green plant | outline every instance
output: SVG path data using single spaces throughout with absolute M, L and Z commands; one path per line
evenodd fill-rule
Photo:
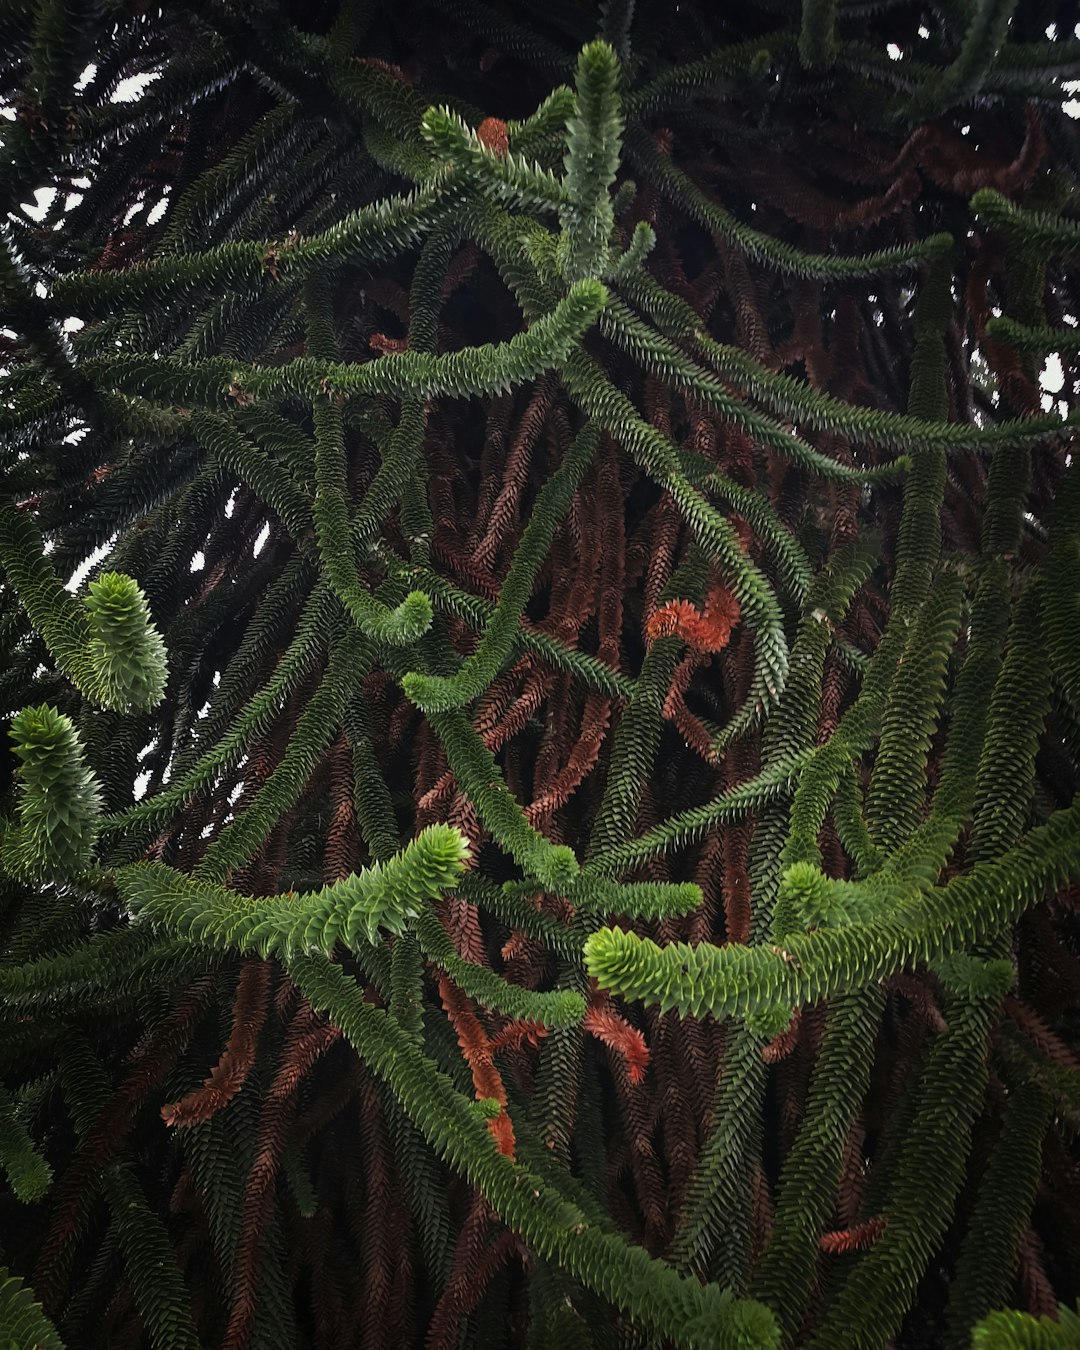
M 23 0 L 0 15 L 3 150 L 0 681 L 15 754 L 0 863 L 0 1164 L 0 1343 L 54 1347 L 588 1346 L 633 1348 L 1064 1345 L 1076 1291 L 1080 690 L 1076 137 L 1062 86 L 1080 72 L 1080 52 L 1053 0 L 934 6 L 783 0 L 741 6 L 314 0 L 304 4 Z M 1056 352 L 1061 393 L 1043 399 L 1040 360 Z

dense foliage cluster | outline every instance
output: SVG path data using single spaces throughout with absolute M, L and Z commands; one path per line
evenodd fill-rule
M 1080 126 L 1066 105 L 1080 50 L 1069 0 L 807 0 L 491 3 L 486 0 L 12 0 L 2 9 L 0 688 L 11 732 L 0 875 L 0 1346 L 176 1350 L 807 1347 L 846 1350 L 1076 1345 L 1080 1257 L 1080 618 Z

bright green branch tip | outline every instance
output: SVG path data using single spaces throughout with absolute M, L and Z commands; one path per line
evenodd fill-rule
M 161 636 L 152 621 L 144 592 L 134 579 L 121 573 L 111 572 L 90 583 L 84 603 L 90 619 L 89 653 L 97 701 L 107 708 L 123 712 L 149 711 L 163 698 L 168 674 L 166 649 Z
M 216 885 L 195 881 L 160 863 L 137 863 L 116 870 L 114 879 L 123 902 L 135 915 L 146 917 L 175 936 L 215 948 L 254 951 L 265 957 L 281 951 L 288 957 L 310 952 L 330 953 L 338 940 L 351 948 L 377 942 L 380 928 L 400 935 L 425 905 L 456 885 L 470 855 L 468 841 L 457 829 L 437 824 L 425 830 L 396 856 L 313 892 L 258 898 L 246 897 Z
M 0 1164 L 17 1198 L 24 1203 L 32 1203 L 43 1195 L 51 1183 L 51 1168 L 33 1141 L 18 1113 L 14 1098 L 0 1085 Z
M 1040 899 L 1046 888 L 1080 872 L 1080 805 L 1072 805 L 1033 830 L 1010 852 L 940 886 L 923 891 L 917 884 L 907 894 L 877 906 L 872 918 L 866 917 L 871 895 L 855 884 L 831 881 L 806 866 L 787 870 L 777 915 L 782 946 L 732 944 L 722 948 L 704 942 L 694 947 L 678 942 L 661 948 L 651 940 L 617 928 L 600 928 L 584 944 L 585 969 L 603 989 L 629 1000 L 639 999 L 680 1014 L 745 1017 L 765 1010 L 811 1003 L 866 986 L 921 961 L 938 963 L 939 971 L 957 988 L 999 991 L 1013 980 L 1009 963 L 945 961 L 988 941 Z M 794 919 L 824 911 L 830 924 L 808 933 L 793 931 Z
M 12 721 L 10 733 L 19 764 L 19 824 L 8 830 L 2 845 L 2 864 L 12 875 L 29 880 L 51 880 L 70 876 L 88 865 L 97 832 L 102 797 L 96 779 L 85 762 L 84 751 L 71 720 L 47 705 L 22 709 Z
M 607 266 L 614 214 L 610 191 L 619 163 L 623 125 L 619 97 L 619 61 L 612 48 L 600 40 L 584 46 L 577 62 L 575 112 L 568 122 L 565 185 L 568 200 L 559 210 L 564 233 L 560 246 L 563 275 L 572 282 L 602 274 Z
M 973 1328 L 972 1350 L 1066 1350 L 1076 1345 L 1080 1336 L 1080 1302 L 1075 1312 L 1064 1305 L 1059 1305 L 1057 1322 L 1046 1316 L 1037 1317 L 1015 1310 L 994 1311 Z
M 52 1322 L 48 1319 L 39 1303 L 35 1301 L 31 1288 L 7 1268 L 0 1265 L 0 1326 L 3 1330 L 5 1350 L 9 1347 L 19 1348 L 32 1346 L 37 1350 L 63 1350 L 63 1345 Z
M 90 583 L 81 605 L 70 594 L 44 554 L 41 534 L 30 514 L 0 504 L 0 564 L 57 666 L 88 700 L 119 713 L 148 711 L 162 700 L 168 673 L 165 645 L 150 616 L 145 595 L 134 578 L 113 571 Z

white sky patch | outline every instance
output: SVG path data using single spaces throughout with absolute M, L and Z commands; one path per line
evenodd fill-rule
M 1053 394 L 1060 392 L 1064 384 L 1064 374 L 1060 358 L 1057 353 L 1052 353 L 1048 357 L 1040 375 L 1040 385 L 1043 390 Z
M 1073 96 L 1063 104 L 1063 111 L 1070 117 L 1074 119 L 1080 119 L 1080 97 Z M 1074 95 L 1080 94 L 1080 81 L 1070 81 L 1063 83 L 1062 88 L 1067 94 Z M 1080 25 L 1077 25 L 1077 36 L 1080 37 Z
M 887 44 L 887 52 L 891 60 L 899 60 L 903 58 L 903 53 L 900 47 L 894 43 Z
M 97 71 L 97 64 L 91 63 L 84 69 L 74 87 L 78 91 L 83 91 L 96 75 Z
M 69 212 L 79 205 L 83 199 L 84 190 L 90 186 L 90 179 L 84 177 L 71 180 L 71 186 L 80 190 L 68 193 L 65 198 L 64 211 Z
M 235 509 L 236 491 L 233 490 L 226 503 L 224 509 L 224 514 L 226 518 L 231 518 Z
M 150 211 L 146 218 L 146 224 L 151 225 L 156 224 L 164 215 L 169 203 L 169 197 L 166 193 Z
M 253 544 L 253 556 L 257 557 L 268 540 L 270 532 L 270 523 L 266 522 Z
M 70 316 L 63 321 L 62 325 L 64 333 L 72 333 L 80 330 L 85 326 L 84 321 L 74 316 Z
M 189 571 L 194 572 L 201 570 L 205 565 L 205 555 L 203 551 L 199 550 L 193 556 Z
M 130 76 L 120 81 L 110 98 L 111 103 L 124 103 L 137 101 L 144 96 L 147 87 L 161 76 L 161 71 L 155 71 Z
M 42 221 L 55 200 L 56 190 L 50 187 L 43 187 L 35 190 L 33 203 L 23 201 L 21 205 L 24 213 L 36 222 Z
M 91 570 L 105 558 L 115 543 L 118 536 L 114 534 L 110 539 L 100 546 L 82 562 L 65 584 L 65 589 L 71 592 L 77 591 Z
M 1048 356 L 1040 376 L 1040 402 L 1044 411 L 1052 411 L 1055 407 L 1063 418 L 1068 416 L 1070 409 L 1068 399 L 1060 397 L 1065 385 L 1064 371 L 1058 354 L 1053 353 Z
M 149 771 L 143 771 L 135 778 L 133 786 L 133 796 L 136 801 L 140 800 L 145 796 L 146 790 L 149 784 L 151 775 Z

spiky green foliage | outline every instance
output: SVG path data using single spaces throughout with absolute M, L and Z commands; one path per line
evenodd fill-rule
M 581 1209 L 524 1167 L 514 1167 L 494 1151 L 480 1120 L 441 1075 L 436 1079 L 422 1072 L 418 1051 L 397 1030 L 382 1025 L 383 1018 L 332 967 L 310 965 L 311 958 L 301 958 L 290 965 L 299 985 L 317 1006 L 331 1013 L 376 1072 L 393 1085 L 406 1110 L 430 1142 L 473 1180 L 494 1208 L 544 1256 L 557 1259 L 581 1280 L 655 1329 L 678 1334 L 681 1343 L 693 1348 L 759 1346 L 764 1350 L 777 1345 L 775 1326 L 767 1308 L 751 1302 L 734 1300 L 711 1285 L 703 1289 L 615 1237 L 603 1224 L 591 1224 Z
M 167 931 L 208 945 L 258 951 L 264 957 L 279 950 L 287 953 L 317 951 L 329 954 L 338 940 L 348 946 L 376 942 L 380 929 L 400 935 L 425 904 L 438 898 L 455 883 L 468 856 L 468 844 L 456 830 L 432 826 L 394 858 L 313 893 L 303 893 L 260 902 L 213 887 L 198 885 L 159 865 L 137 863 L 114 874 L 120 896 L 135 915 L 145 915 Z
M 964 102 L 978 93 L 1002 47 L 1017 0 L 977 0 L 970 13 L 970 22 L 955 60 L 944 72 L 938 73 L 915 90 L 906 112 L 912 120 L 932 117 L 956 102 Z
M 511 568 L 501 588 L 498 604 L 487 624 L 477 650 L 452 679 L 417 672 L 406 675 L 401 685 L 410 698 L 426 712 L 443 712 L 470 702 L 490 684 L 509 654 L 522 613 L 535 584 L 536 573 L 548 550 L 584 473 L 595 453 L 596 432 L 591 428 L 574 440 L 557 474 L 544 487 L 533 506 L 532 517 L 522 537 Z
M 57 665 L 78 685 L 85 679 L 87 625 L 76 601 L 64 588 L 43 553 L 41 536 L 30 515 L 5 504 L 0 509 L 0 558 L 8 586 L 15 590 L 35 629 L 40 634 Z
M 871 898 L 856 888 L 830 879 L 810 863 L 797 861 L 781 877 L 772 923 L 773 933 L 777 941 L 783 941 L 788 935 L 821 927 L 842 927 L 851 923 L 864 922 L 872 917 L 874 907 Z
M 84 603 L 90 617 L 89 659 L 102 706 L 119 711 L 148 711 L 163 698 L 167 674 L 166 655 L 163 639 L 151 621 L 144 592 L 132 578 L 118 573 L 106 573 L 90 583 Z
M 1065 1350 L 1080 1334 L 1080 1314 L 1063 1305 L 1059 1305 L 1057 1319 L 1047 1316 L 1035 1317 L 1021 1312 L 1003 1311 L 991 1313 L 975 1327 L 972 1342 L 973 1350 Z
M 1005 1118 L 980 1191 L 977 1220 L 959 1258 L 947 1314 L 947 1336 L 955 1347 L 979 1343 L 977 1330 L 972 1343 L 969 1333 L 993 1307 L 1008 1301 L 1017 1261 L 1023 1214 L 1030 1209 L 1039 1176 L 1043 1140 L 1048 1122 L 1048 1099 L 1038 1087 L 1029 1086 L 1010 1098 Z
M 63 1344 L 56 1331 L 33 1296 L 32 1290 L 19 1278 L 4 1267 L 0 1267 L 0 1324 L 7 1344 L 19 1350 L 31 1346 L 46 1350 L 63 1350 Z
M 1024 246 L 1042 251 L 1058 251 L 1073 253 L 1080 249 L 1080 230 L 1074 222 L 1064 222 L 1044 211 L 1032 211 L 1019 207 L 994 190 L 986 188 L 974 194 L 971 200 L 971 207 L 976 216 L 991 223 L 1008 234 L 1023 241 Z
M 309 1350 L 325 1345 L 672 1350 L 1053 1343 L 1074 1326 L 1025 1317 L 1076 1297 L 1077 885 L 1080 881 L 1076 304 L 1078 153 L 1064 95 L 1080 59 L 1058 0 L 966 0 L 937 7 L 802 0 L 736 5 L 395 0 L 159 7 L 23 0 L 0 14 L 1 163 L 0 682 L 16 745 L 0 889 L 0 1261 L 33 1283 L 0 1279 L 0 1333 L 41 1345 Z
M 9 826 L 2 843 L 3 866 L 16 877 L 38 881 L 70 877 L 89 863 L 98 828 L 102 794 L 71 720 L 48 705 L 24 708 L 12 721 L 9 734 L 18 760 L 19 793 L 17 822 Z
M 809 1091 L 807 1114 L 785 1163 L 778 1220 L 753 1278 L 753 1293 L 774 1309 L 787 1337 L 793 1336 L 802 1319 L 817 1260 L 819 1240 L 828 1223 L 843 1162 L 844 1145 L 869 1082 L 874 1038 L 885 999 L 880 988 L 869 992 L 842 996 L 831 1003 L 825 1034 Z
M 38 1151 L 17 1111 L 16 1104 L 6 1090 L 0 1090 L 0 1163 L 16 1196 L 21 1200 L 29 1203 L 39 1198 L 47 1189 L 51 1180 L 51 1171 L 48 1164 Z
M 605 988 L 629 998 L 644 998 L 682 1014 L 731 1016 L 811 1002 L 856 988 L 902 970 L 917 960 L 939 959 L 992 939 L 1042 897 L 1047 887 L 1060 885 L 1080 865 L 1080 811 L 1074 804 L 1028 834 L 1022 844 L 994 862 L 983 863 L 943 886 L 924 890 L 916 884 L 898 896 L 877 895 L 859 883 L 834 883 L 853 888 L 855 895 L 841 907 L 848 913 L 872 913 L 868 920 L 787 938 L 782 946 L 692 947 L 680 943 L 661 948 L 649 939 L 616 929 L 600 929 L 589 937 L 585 950 L 586 968 Z
M 945 1231 L 963 1180 L 972 1129 L 986 1085 L 985 1042 L 1002 988 L 974 991 L 949 999 L 945 1006 L 948 1025 L 930 1049 L 918 1084 L 924 1106 L 906 1133 L 903 1152 L 884 1205 L 885 1230 L 832 1303 L 812 1342 L 816 1350 L 823 1350 L 842 1336 L 847 1344 L 869 1350 L 885 1334 L 898 1330 L 924 1273 L 930 1255 Z M 871 1288 L 877 1301 L 869 1306 L 865 1296 Z
M 1073 640 L 1080 617 L 1080 596 L 1075 585 L 1076 570 L 1080 562 L 1080 474 L 1074 461 L 1062 487 L 1051 524 L 1051 539 L 1042 579 L 1043 595 L 1043 633 L 1046 650 L 1053 672 L 1064 688 L 1074 707 L 1080 707 L 1080 658 Z
M 100 1176 L 100 1187 L 111 1215 L 128 1280 L 143 1319 L 149 1343 L 156 1350 L 172 1346 L 180 1350 L 197 1350 L 199 1343 L 187 1291 L 170 1245 L 167 1229 L 150 1204 L 130 1162 L 118 1159 Z M 85 1135 L 106 1102 L 109 1082 L 91 1046 L 78 1034 L 73 1035 L 60 1053 L 60 1081 L 79 1135 Z
M 566 136 L 565 187 L 566 203 L 559 214 L 564 233 L 561 243 L 563 273 L 570 282 L 602 274 L 608 260 L 608 249 L 614 221 L 610 192 L 619 163 L 621 134 L 623 127 L 618 94 L 619 68 L 616 54 L 607 43 L 597 41 L 585 47 L 577 58 L 574 113 L 567 122 Z
M 61 671 L 89 698 L 103 707 L 119 711 L 147 711 L 161 702 L 167 677 L 167 658 L 164 643 L 150 616 L 145 594 L 134 579 L 119 572 L 108 572 L 90 582 L 81 610 L 43 555 L 41 539 L 29 515 L 0 505 L 0 559 L 8 579 Z
M 866 802 L 867 822 L 875 843 L 889 853 L 896 851 L 911 834 L 921 817 L 925 799 L 927 754 L 938 722 L 945 686 L 947 665 L 960 619 L 960 579 L 945 572 L 932 595 L 920 608 L 918 620 L 913 624 L 885 704 L 880 739 Z

